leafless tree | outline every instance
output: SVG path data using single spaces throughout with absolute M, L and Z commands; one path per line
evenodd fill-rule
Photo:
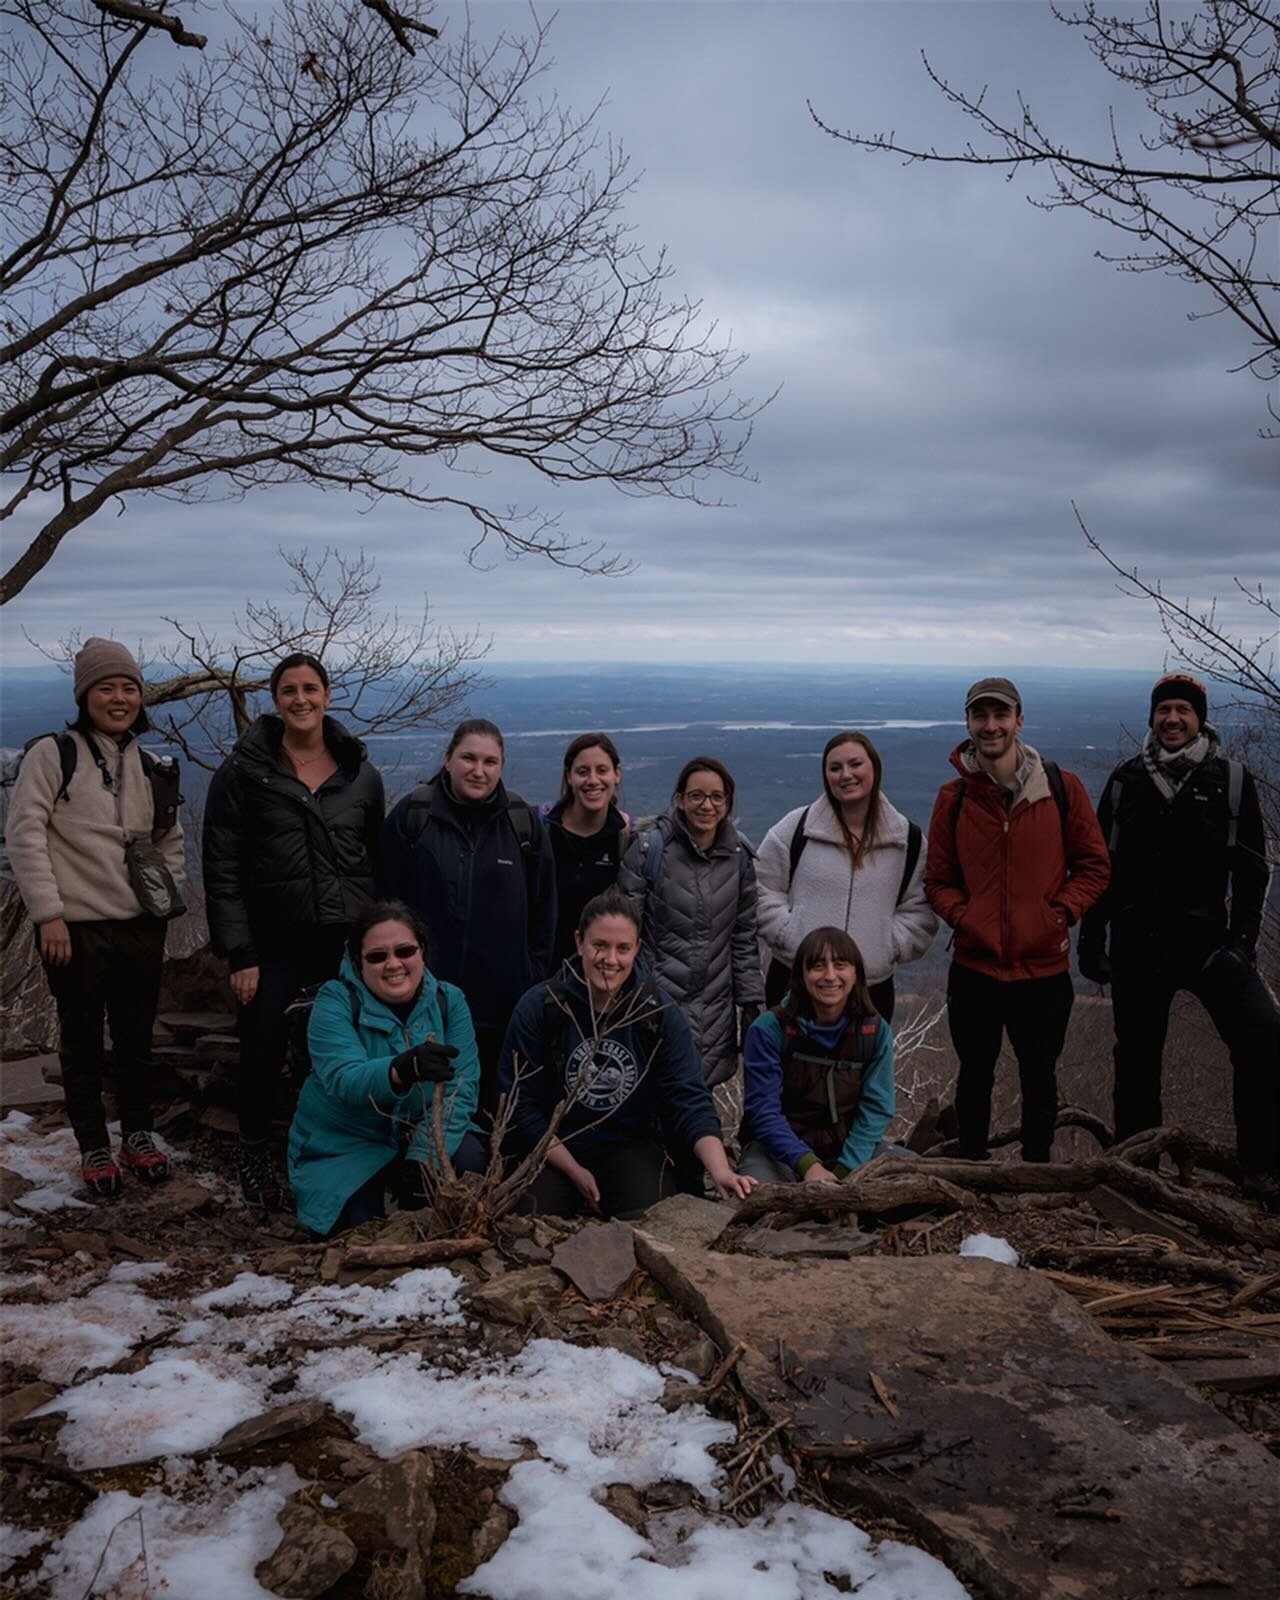
M 1047 210 L 1076 207 L 1104 221 L 1132 241 L 1120 254 L 1097 254 L 1127 271 L 1163 270 L 1197 284 L 1217 303 L 1203 315 L 1229 313 L 1246 328 L 1252 353 L 1241 363 L 1268 384 L 1280 380 L 1280 316 L 1275 238 L 1280 224 L 1280 17 L 1268 0 L 1210 0 L 1193 10 L 1148 0 L 1136 16 L 1113 15 L 1088 0 L 1075 10 L 1052 8 L 1064 27 L 1080 30 L 1098 62 L 1127 91 L 1147 102 L 1150 132 L 1135 139 L 1123 138 L 1113 114 L 1091 151 L 1077 149 L 1044 126 L 1023 93 L 1003 115 L 992 108 L 986 87 L 977 93 L 957 88 L 924 57 L 925 70 L 944 98 L 973 120 L 980 140 L 949 151 L 902 142 L 894 132 L 866 135 L 835 129 L 809 108 L 822 130 L 857 147 L 898 154 L 911 161 L 1003 168 L 1010 178 L 1025 168 L 1045 169 L 1049 193 L 1032 201 Z
M 284 655 L 302 650 L 323 660 L 333 692 L 332 711 L 361 736 L 441 726 L 453 721 L 479 680 L 474 663 L 486 654 L 490 643 L 476 632 L 461 634 L 434 625 L 425 595 L 420 614 L 409 622 L 379 605 L 380 583 L 373 561 L 362 552 L 351 558 L 329 548 L 316 558 L 304 550 L 279 553 L 293 575 L 289 587 L 297 602 L 292 608 L 248 600 L 229 640 L 219 639 L 176 618 L 165 618 L 177 637 L 158 654 L 175 672 L 166 678 L 151 672 L 143 694 L 154 729 L 195 764 L 213 771 L 264 704 L 271 669 Z M 81 639 L 72 634 L 47 654 L 69 667 Z
M 739 472 L 753 407 L 728 387 L 739 360 L 693 303 L 672 295 L 665 258 L 647 256 L 625 230 L 626 163 L 586 117 L 564 111 L 541 83 L 544 29 L 482 47 L 466 31 L 406 50 L 406 15 L 381 1 L 281 0 L 254 16 L 216 10 L 206 47 L 174 50 L 163 1 L 0 0 L 0 184 L 5 222 L 0 244 L 0 518 L 21 529 L 20 550 L 0 584 L 0 604 L 21 593 L 67 537 L 112 504 L 143 493 L 193 500 L 289 481 L 400 499 L 467 518 L 477 541 L 591 570 L 616 570 L 619 558 L 562 529 L 554 513 L 487 503 L 474 481 L 494 464 L 531 484 L 606 481 L 627 492 L 700 497 L 711 474 Z

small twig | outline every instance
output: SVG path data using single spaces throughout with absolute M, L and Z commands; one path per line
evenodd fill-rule
M 1271 1293 L 1280 1287 L 1280 1271 L 1257 1279 L 1242 1289 L 1227 1302 L 1228 1310 L 1239 1310 L 1249 1305 L 1255 1300 Z
M 740 1341 L 725 1355 L 714 1370 L 706 1386 L 707 1395 L 711 1395 L 724 1383 L 746 1351 L 746 1344 Z
M 723 1514 L 729 1514 L 747 1501 L 773 1485 L 782 1481 L 782 1473 L 774 1472 L 759 1480 L 754 1484 L 743 1490 L 720 1509 Z
M 786 1427 L 790 1425 L 788 1421 L 783 1421 L 773 1425 L 755 1441 L 749 1443 L 723 1464 L 726 1473 L 738 1466 L 758 1450 L 761 1445 L 772 1438 Z
M 799 1444 L 793 1446 L 795 1454 L 806 1460 L 822 1460 L 855 1462 L 874 1459 L 913 1450 L 923 1443 L 925 1435 L 923 1429 L 915 1429 L 875 1441 L 858 1440 L 841 1443 Z

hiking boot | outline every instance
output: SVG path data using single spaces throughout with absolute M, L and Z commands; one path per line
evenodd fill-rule
M 280 1201 L 280 1189 L 274 1174 L 268 1145 L 265 1141 L 253 1144 L 243 1143 L 239 1147 L 238 1168 L 242 1197 L 247 1205 L 270 1210 L 276 1209 Z
M 120 1154 L 120 1164 L 143 1182 L 153 1184 L 164 1181 L 169 1175 L 169 1162 L 167 1157 L 156 1145 L 151 1133 L 147 1131 L 137 1131 L 124 1136 Z
M 81 1153 L 81 1177 L 90 1195 L 99 1199 L 114 1199 L 120 1194 L 122 1184 L 120 1170 L 108 1146 Z

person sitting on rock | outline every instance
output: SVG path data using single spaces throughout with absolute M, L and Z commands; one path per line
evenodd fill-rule
M 498 1089 L 509 1105 L 512 1150 L 523 1157 L 543 1140 L 559 1102 L 569 1101 L 542 1169 L 522 1201 L 524 1210 L 565 1217 L 587 1212 L 632 1218 L 675 1190 L 672 1161 L 688 1151 L 702 1165 L 723 1199 L 744 1198 L 756 1181 L 733 1173 L 723 1146 L 719 1121 L 685 1017 L 670 998 L 636 968 L 641 926 L 635 905 L 614 888 L 586 903 L 575 938 L 577 953 L 557 979 L 531 987 L 517 1004 L 499 1059 Z
M 401 902 L 371 903 L 356 917 L 337 979 L 326 982 L 314 997 L 307 1032 L 311 1069 L 302 1086 L 288 1141 L 289 1176 L 300 1222 L 322 1237 L 383 1215 L 386 1190 L 392 1190 L 403 1208 L 425 1203 L 423 1167 L 438 1169 L 431 1131 L 433 1090 L 443 1085 L 443 1143 L 455 1172 L 483 1172 L 487 1164 L 487 1144 L 470 1122 L 478 1099 L 479 1065 L 470 1011 L 460 988 L 437 981 L 425 966 L 426 932 L 420 920 Z
M 890 1028 L 871 1003 L 860 947 L 844 929 L 824 925 L 803 937 L 793 959 L 787 992 L 781 1003 L 754 1020 L 744 1043 L 744 1110 L 740 1172 L 764 1182 L 833 1182 L 844 1178 L 877 1154 L 896 1148 L 883 1144 L 883 1135 L 895 1111 L 894 1046 Z

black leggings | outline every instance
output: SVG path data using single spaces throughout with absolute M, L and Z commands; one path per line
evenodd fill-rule
M 301 989 L 337 976 L 347 930 L 343 928 L 301 930 L 273 938 L 277 948 L 260 956 L 258 988 L 253 999 L 239 1010 L 240 1058 L 237 1105 L 241 1139 L 247 1142 L 262 1142 L 269 1137 L 288 1039 L 286 1009 Z
M 166 925 L 154 917 L 145 916 L 127 920 L 69 923 L 72 953 L 69 965 L 44 967 L 57 1007 L 60 1026 L 60 1055 L 67 1112 L 80 1149 L 85 1153 L 107 1146 L 108 1138 L 101 1092 L 104 1061 L 103 1014 L 110 1023 L 117 1100 L 123 1134 L 153 1129 L 150 1093 L 151 1042 L 160 984 Z
M 638 1140 L 624 1144 L 599 1144 L 574 1150 L 574 1155 L 594 1177 L 600 1192 L 600 1215 L 628 1220 L 636 1217 L 677 1190 L 673 1167 L 660 1145 L 650 1140 Z M 521 1199 L 520 1211 L 551 1216 L 572 1217 L 589 1213 L 589 1207 L 570 1178 L 548 1164 Z

